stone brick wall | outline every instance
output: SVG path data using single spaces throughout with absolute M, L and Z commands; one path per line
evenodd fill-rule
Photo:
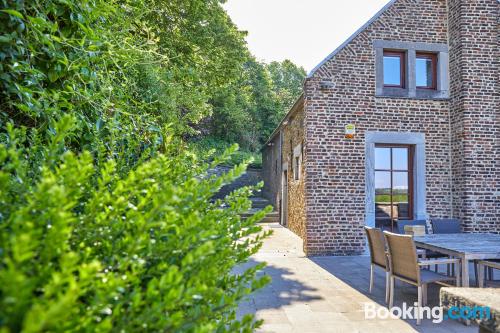
M 270 201 L 273 206 L 279 211 L 279 193 L 281 185 L 281 156 L 280 137 L 278 133 L 263 149 L 262 152 L 262 178 L 264 182 L 263 192 L 263 196 Z
M 306 226 L 305 203 L 305 179 L 303 151 L 304 143 L 304 106 L 300 104 L 297 109 L 289 119 L 287 125 L 283 127 L 282 157 L 284 163 L 288 164 L 288 199 L 287 222 L 287 227 L 303 239 L 306 240 Z M 294 180 L 294 172 L 295 164 L 293 163 L 294 149 L 298 149 L 300 145 L 300 162 L 301 160 L 299 180 Z
M 451 83 L 450 88 L 451 97 L 450 104 L 452 135 L 453 214 L 463 220 L 464 230 L 474 232 L 500 232 L 500 90 L 499 81 L 500 37 L 499 20 L 500 6 L 498 0 L 448 0 L 448 7 L 449 34 Z
M 449 101 L 442 100 L 375 97 L 375 54 L 373 46 L 373 40 L 389 40 L 409 42 L 447 43 L 447 8 L 445 0 L 399 0 L 331 59 L 319 68 L 305 84 L 306 136 L 305 162 L 306 166 L 306 198 L 307 232 L 304 251 L 309 255 L 324 255 L 329 254 L 342 255 L 363 253 L 365 246 L 363 227 L 365 223 L 365 150 L 364 131 L 388 131 L 425 133 L 426 149 L 427 212 L 430 217 L 449 217 L 452 213 L 452 201 L 451 194 Z M 344 126 L 349 123 L 356 124 L 356 137 L 350 140 L 344 138 Z M 321 84 L 324 80 L 332 84 L 332 88 L 322 89 Z

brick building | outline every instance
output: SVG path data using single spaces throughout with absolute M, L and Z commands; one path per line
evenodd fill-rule
M 460 219 L 465 232 L 500 232 L 500 93 L 499 78 L 500 2 L 496 0 L 393 0 L 309 73 L 304 83 L 303 93 L 271 136 L 263 150 L 264 193 L 280 210 L 281 222 L 304 239 L 304 251 L 309 255 L 358 254 L 365 251 L 364 225 L 393 229 L 398 219 L 423 219 L 451 217 Z M 356 128 L 353 137 L 347 137 L 352 130 L 352 124 Z

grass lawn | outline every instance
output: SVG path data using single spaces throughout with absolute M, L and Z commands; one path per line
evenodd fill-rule
M 397 194 L 393 195 L 393 202 L 396 203 L 404 203 L 408 202 L 408 196 L 405 194 Z M 390 195 L 388 194 L 377 194 L 376 197 L 376 203 L 390 203 Z

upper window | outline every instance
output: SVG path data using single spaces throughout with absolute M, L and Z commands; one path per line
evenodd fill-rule
M 374 40 L 373 44 L 375 52 L 375 96 L 380 97 L 384 97 L 426 99 L 431 99 L 440 100 L 449 98 L 449 64 L 448 45 L 444 44 L 417 42 L 406 42 L 390 40 Z
M 429 53 L 416 53 L 416 68 L 415 72 L 416 78 L 416 87 L 424 89 L 436 89 L 437 85 L 437 79 L 436 75 L 437 69 L 437 55 Z
M 384 51 L 383 60 L 383 68 L 384 86 L 389 87 L 395 87 L 404 88 L 405 84 L 405 52 L 391 51 Z

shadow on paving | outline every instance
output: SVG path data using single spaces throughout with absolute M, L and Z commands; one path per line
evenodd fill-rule
M 385 298 L 385 271 L 377 267 L 375 269 L 374 287 L 372 293 L 369 293 L 370 258 L 367 256 L 359 256 L 353 257 L 348 256 L 344 257 L 314 257 L 309 259 L 319 266 L 375 302 L 386 307 Z M 403 301 L 412 304 L 417 301 L 417 288 L 400 281 L 395 281 L 395 288 L 394 305 L 399 306 Z M 439 287 L 433 284 L 428 287 L 428 306 L 439 305 Z
M 244 301 L 240 305 L 238 312 L 238 317 L 251 312 L 254 315 L 257 311 L 265 309 L 276 309 L 296 303 L 306 303 L 315 300 L 319 300 L 323 298 L 313 294 L 318 290 L 307 286 L 294 278 L 292 272 L 284 268 L 279 268 L 271 264 L 267 263 L 266 267 L 258 273 L 258 277 L 265 275 L 271 276 L 271 282 L 263 288 L 252 294 Z M 238 271 L 247 269 L 261 263 L 251 258 L 246 264 L 238 268 Z
M 368 256 L 332 257 L 306 257 L 302 249 L 302 240 L 289 230 L 277 224 L 264 224 L 265 229 L 274 231 L 270 237 L 265 239 L 262 248 L 245 264 L 235 269 L 235 274 L 264 261 L 268 264 L 258 275 L 266 274 L 272 278 L 272 282 L 262 289 L 248 296 L 238 307 L 238 317 L 247 314 L 255 314 L 258 319 L 263 319 L 264 323 L 258 332 L 265 333 L 297 332 L 298 333 L 344 332 L 395 333 L 409 332 L 442 333 L 464 333 L 477 332 L 477 326 L 467 327 L 456 321 L 446 320 L 439 324 L 434 323 L 430 320 L 423 320 L 421 327 L 416 325 L 416 320 L 378 319 L 365 319 L 364 304 L 373 304 L 377 310 L 385 306 L 385 271 L 376 268 L 373 294 L 368 292 L 370 260 Z M 402 302 L 412 305 L 416 302 L 417 288 L 397 281 L 394 306 L 401 306 Z M 429 288 L 429 306 L 439 305 L 439 286 L 432 284 Z
M 375 268 L 374 281 L 374 286 L 371 294 L 369 290 L 370 260 L 369 256 L 347 256 L 345 257 L 316 257 L 308 258 L 313 262 L 360 293 L 361 293 L 379 305 L 386 307 L 388 306 L 385 302 L 385 271 L 378 267 Z M 403 282 L 396 279 L 395 283 L 394 306 L 401 307 L 404 301 L 409 306 L 416 306 L 417 298 L 417 287 Z M 432 323 L 432 320 L 424 319 L 421 325 L 417 326 L 415 320 L 406 320 L 417 332 L 428 332 L 431 325 L 435 330 L 437 325 L 452 325 L 456 331 L 475 331 L 478 329 L 473 327 L 468 327 L 454 320 L 444 320 L 439 324 Z M 428 284 L 428 307 L 440 306 L 439 291 L 442 286 L 435 284 Z M 443 327 L 446 331 L 450 327 Z M 440 268 L 441 272 L 445 266 Z
M 374 301 L 382 305 L 386 305 L 385 300 L 385 271 L 377 266 L 375 269 L 374 289 L 370 295 L 369 290 L 370 259 L 369 256 L 348 256 L 344 257 L 318 257 L 308 258 L 319 266 L 361 293 L 362 293 Z M 408 304 L 414 304 L 417 300 L 417 287 L 398 280 L 396 280 L 395 285 L 394 306 L 400 306 L 404 301 Z M 442 286 L 435 284 L 428 285 L 428 306 L 439 306 L 439 291 Z M 440 266 L 440 273 L 445 273 L 446 266 Z M 472 277 L 471 286 L 475 283 Z M 474 272 L 472 264 L 471 266 L 471 272 Z

